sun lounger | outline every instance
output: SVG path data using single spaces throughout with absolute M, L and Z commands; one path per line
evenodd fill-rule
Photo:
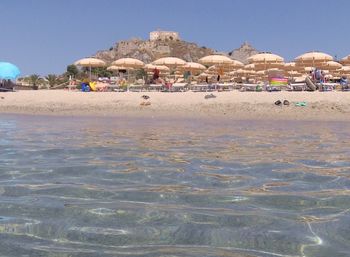
M 142 92 L 143 86 L 144 85 L 138 85 L 132 84 L 128 86 L 128 91 L 135 92 Z
M 229 91 L 234 89 L 234 84 L 232 83 L 219 83 L 221 84 L 217 84 L 216 87 L 218 91 Z
M 319 88 L 321 85 L 322 91 L 331 91 L 335 90 L 335 89 L 337 85 L 337 83 L 320 83 Z
M 127 87 L 118 85 L 119 84 L 109 84 L 107 87 L 107 91 L 123 92 L 127 91 Z
M 197 84 L 195 85 L 191 85 L 191 91 L 196 92 L 207 92 L 211 89 L 209 89 L 209 85 L 207 84 Z
M 258 89 L 262 87 L 258 84 L 242 84 L 242 86 L 240 90 L 241 91 L 260 91 L 262 90 Z
M 173 92 L 184 92 L 186 89 L 188 84 L 186 83 L 174 83 L 173 85 L 172 83 L 171 90 Z
M 289 84 L 289 88 L 293 91 L 305 91 L 307 87 L 306 83 L 291 83 L 293 84 Z
M 150 84 L 148 87 L 150 91 L 161 91 L 163 89 L 163 85 L 161 84 Z

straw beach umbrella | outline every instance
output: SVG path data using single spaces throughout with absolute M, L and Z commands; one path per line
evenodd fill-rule
M 283 63 L 284 61 L 284 59 L 282 57 L 275 54 L 269 53 L 260 53 L 249 57 L 248 59 L 249 63 Z
M 306 67 L 307 66 L 311 66 L 313 67 L 321 65 L 326 62 L 329 61 L 333 61 L 333 57 L 330 55 L 325 53 L 313 51 L 314 52 L 308 52 L 301 55 L 295 58 L 295 61 L 298 65 Z
M 125 67 L 127 72 L 127 76 L 128 82 L 130 79 L 129 72 L 133 70 L 134 69 L 139 69 L 143 67 L 145 63 L 137 59 L 133 58 L 122 58 L 112 62 L 113 67 L 114 66 L 118 66 Z
M 180 66 L 182 66 L 186 64 L 186 61 L 183 60 L 179 58 L 175 57 L 164 57 L 159 59 L 158 59 L 152 62 L 153 65 L 157 65 L 166 66 L 170 68 L 171 72 L 170 74 L 174 75 L 174 78 L 176 78 L 175 73 L 176 68 Z
M 118 66 L 112 65 L 113 66 L 109 66 L 107 69 L 107 70 L 112 71 L 127 70 L 133 70 L 134 68 L 122 66 Z
M 182 70 L 193 72 L 197 72 L 206 70 L 206 67 L 203 65 L 199 63 L 191 62 L 187 62 L 187 63 L 179 68 Z
M 145 70 L 148 71 L 154 71 L 152 70 L 157 69 L 162 72 L 170 72 L 170 70 L 167 66 L 161 65 L 146 64 L 144 67 Z
M 280 56 L 275 54 L 264 52 L 262 53 L 256 54 L 248 58 L 248 62 L 251 64 L 254 64 L 255 68 L 255 70 L 266 70 L 270 68 L 282 68 L 284 65 L 284 61 L 283 57 Z
M 254 70 L 255 72 L 256 67 L 255 69 L 255 64 L 253 63 L 249 64 L 248 64 L 244 66 L 244 70 Z
M 206 56 L 200 59 L 199 60 L 198 62 L 207 66 L 214 66 L 222 73 L 226 71 L 232 71 L 232 70 L 241 68 L 244 66 L 243 63 L 240 62 L 236 60 L 230 59 L 229 57 L 222 55 L 208 55 L 210 56 Z
M 136 69 L 141 68 L 144 66 L 144 63 L 141 61 L 137 59 L 133 58 L 122 58 L 112 62 L 112 65 L 125 67 L 132 68 Z
M 347 56 L 343 58 L 342 58 L 340 62 L 344 65 L 350 65 L 350 55 Z
M 179 58 L 173 57 L 163 57 L 165 58 L 161 58 L 156 60 L 151 64 L 158 65 L 164 65 L 168 67 L 171 67 L 182 66 L 186 64 L 186 61 L 183 60 Z
M 97 58 L 84 58 L 75 62 L 74 64 L 78 66 L 84 67 L 88 67 L 89 69 L 89 75 L 91 81 L 91 69 L 97 67 L 102 67 L 106 66 L 106 63 L 104 61 Z
M 340 69 L 342 68 L 342 64 L 339 63 L 334 61 L 328 61 L 324 63 L 323 63 L 321 67 L 321 68 L 329 70 L 333 70 L 331 71 L 335 70 Z
M 295 62 L 287 62 L 289 63 L 285 63 L 284 66 L 284 70 L 289 71 L 294 71 L 298 70 L 297 66 Z
M 233 63 L 233 60 L 226 56 L 220 55 L 208 55 L 210 56 L 206 56 L 200 59 L 199 60 L 198 62 L 205 65 L 209 66 L 216 65 L 222 65 L 224 66 L 229 65 Z

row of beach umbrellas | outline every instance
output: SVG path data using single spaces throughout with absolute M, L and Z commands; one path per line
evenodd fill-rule
M 293 62 L 284 63 L 284 58 L 278 55 L 271 53 L 260 53 L 249 57 L 247 65 L 223 55 L 212 55 L 206 56 L 198 60 L 198 63 L 192 62 L 187 62 L 179 58 L 173 57 L 166 57 L 156 60 L 150 64 L 146 64 L 139 60 L 132 58 L 122 58 L 113 62 L 107 69 L 112 71 L 123 70 L 129 70 L 142 68 L 150 72 L 157 68 L 161 72 L 167 73 L 172 70 L 188 71 L 198 73 L 202 72 L 202 75 L 209 74 L 218 74 L 222 75 L 227 74 L 234 76 L 259 76 L 264 77 L 266 73 L 272 70 L 279 70 L 290 76 L 300 76 L 315 68 L 318 68 L 335 75 L 350 74 L 350 55 L 343 58 L 340 62 L 334 61 L 333 57 L 325 53 L 317 52 L 309 52 L 295 58 Z M 75 62 L 76 66 L 89 67 L 91 72 L 91 67 L 100 67 L 108 65 L 103 61 L 96 58 L 85 58 Z

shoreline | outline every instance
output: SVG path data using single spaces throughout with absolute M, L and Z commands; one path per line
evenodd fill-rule
M 32 91 L 24 91 L 0 93 L 0 114 L 46 115 L 61 116 L 116 117 L 157 117 L 180 118 L 213 118 L 237 120 L 303 120 L 326 121 L 350 121 L 350 92 L 241 92 L 237 91 L 221 92 L 186 92 L 176 93 L 154 92 L 91 92 L 87 93 L 75 91 L 59 90 L 34 90 Z M 291 102 L 289 106 L 277 106 L 273 103 L 278 100 Z M 296 102 L 306 102 L 307 106 L 301 107 L 294 106 Z M 210 93 L 215 94 L 215 98 L 204 99 Z M 143 100 L 142 95 L 150 96 L 148 100 Z

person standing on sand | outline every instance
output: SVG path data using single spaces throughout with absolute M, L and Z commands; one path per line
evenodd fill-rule
M 157 82 L 159 78 L 160 71 L 156 68 L 153 70 L 153 75 L 152 80 L 153 78 L 153 83 L 157 83 Z

